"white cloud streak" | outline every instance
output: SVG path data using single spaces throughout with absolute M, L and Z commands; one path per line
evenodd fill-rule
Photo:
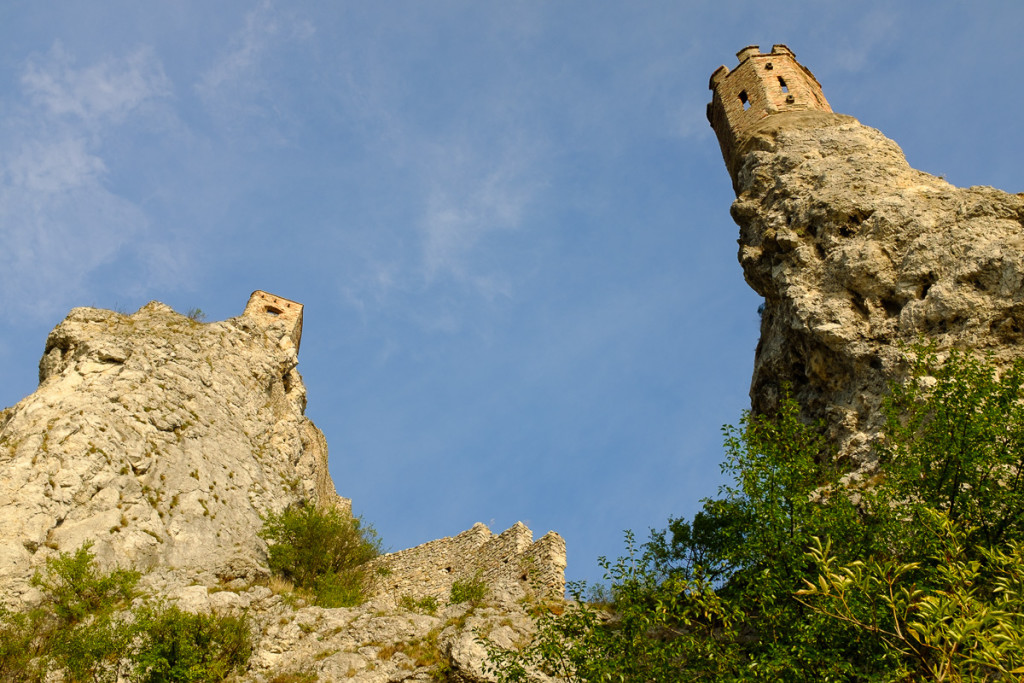
M 226 128 L 240 128 L 244 122 L 256 119 L 279 119 L 288 117 L 275 94 L 277 85 L 265 76 L 267 62 L 274 60 L 274 52 L 287 44 L 308 40 L 315 32 L 311 23 L 277 10 L 269 0 L 265 0 L 246 15 L 242 26 L 233 36 L 225 53 L 202 74 L 194 88 L 216 120 Z
M 487 298 L 508 293 L 508 283 L 497 273 L 480 267 L 473 261 L 482 242 L 492 233 L 517 229 L 536 189 L 525 179 L 529 164 L 516 149 L 489 151 L 505 154 L 494 159 L 469 151 L 469 146 L 457 143 L 453 146 L 439 149 L 432 155 L 434 163 L 427 166 L 424 174 L 429 180 L 430 188 L 420 221 L 422 264 L 428 284 L 439 277 L 447 276 L 472 285 Z
M 121 250 L 147 228 L 147 217 L 137 205 L 110 189 L 108 165 L 103 159 L 103 140 L 147 104 L 170 94 L 169 85 L 159 61 L 145 48 L 119 59 L 113 58 L 80 68 L 58 42 L 46 55 L 28 60 L 20 79 L 22 97 L 0 130 L 0 209 L 0 301 L 6 310 L 26 315 L 48 316 L 80 297 L 83 283 L 115 258 Z
M 160 63 L 150 51 L 141 49 L 120 60 L 108 60 L 77 70 L 70 56 L 58 42 L 51 50 L 44 63 L 29 62 L 21 79 L 21 83 L 31 102 L 47 114 L 54 117 L 73 117 L 90 124 L 121 121 L 133 111 L 148 100 L 169 95 L 170 87 Z

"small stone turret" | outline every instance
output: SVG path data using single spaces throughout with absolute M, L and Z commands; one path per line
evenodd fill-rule
M 812 110 L 832 112 L 819 84 L 811 72 L 797 61 L 792 51 L 784 45 L 773 45 L 770 53 L 762 54 L 758 46 L 747 46 L 737 53 L 739 64 L 733 71 L 722 65 L 711 76 L 709 87 L 713 92 L 713 99 L 707 106 L 707 117 L 717 135 L 726 165 L 735 185 L 741 144 L 753 128 L 762 120 L 770 115 L 789 111 Z
M 289 335 L 297 352 L 301 341 L 303 304 L 298 303 L 257 289 L 251 294 L 243 315 L 265 323 L 284 322 L 291 326 Z

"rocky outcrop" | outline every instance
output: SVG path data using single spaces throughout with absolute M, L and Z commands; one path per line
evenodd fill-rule
M 163 595 L 183 609 L 198 613 L 247 615 L 255 636 L 253 653 L 243 680 L 259 683 L 287 680 L 351 681 L 355 683 L 392 683 L 445 680 L 462 683 L 484 683 L 495 679 L 486 672 L 487 653 L 483 638 L 498 647 L 513 648 L 527 642 L 536 629 L 521 597 L 498 586 L 489 588 L 483 602 L 432 605 L 425 602 L 398 608 L 390 595 L 380 595 L 357 607 L 328 609 L 306 605 L 292 594 L 277 593 L 265 584 L 249 585 L 240 580 L 214 586 L 182 585 L 178 579 L 158 570 L 143 578 L 148 590 Z
M 54 552 L 74 550 L 88 540 L 101 564 L 129 566 L 144 570 L 159 567 L 194 570 L 224 579 L 265 575 L 265 547 L 258 537 L 262 515 L 300 501 L 345 506 L 328 474 L 326 441 L 305 415 L 305 387 L 296 369 L 297 351 L 285 328 L 248 316 L 204 325 L 155 302 L 130 315 L 88 308 L 77 308 L 50 333 L 40 365 L 39 390 L 6 412 L 0 425 L 0 580 L 8 595 L 25 589 L 25 578 Z
M 531 604 L 563 596 L 566 544 L 553 532 L 536 541 L 522 523 L 496 536 L 481 523 L 459 535 L 377 558 L 368 568 L 370 601 L 351 609 L 325 609 L 307 605 L 303 597 L 270 580 L 261 517 L 299 503 L 350 510 L 350 501 L 337 495 L 327 467 L 327 444 L 322 434 L 304 415 L 307 393 L 296 367 L 302 322 L 302 304 L 255 291 L 242 316 L 207 324 L 154 302 L 131 314 L 77 307 L 48 335 L 37 391 L 0 415 L 0 604 L 16 608 L 41 597 L 28 579 L 50 558 L 90 543 L 101 568 L 124 567 L 143 571 L 142 593 L 194 612 L 245 614 L 253 628 L 254 654 L 244 680 L 268 681 L 292 674 L 317 674 L 321 680 L 422 681 L 441 676 L 454 681 L 487 681 L 481 633 L 505 648 L 529 638 L 533 623 L 525 610 Z M 460 580 L 483 588 L 474 602 L 452 602 L 452 586 Z
M 896 143 L 852 118 L 817 110 L 773 113 L 743 132 L 734 179 L 738 194 L 731 213 L 740 228 L 739 257 L 747 282 L 765 299 L 751 388 L 753 411 L 771 412 L 787 383 L 810 417 L 825 419 L 842 452 L 861 464 L 871 461 L 869 444 L 880 428 L 879 406 L 889 381 L 901 375 L 901 345 L 929 339 L 943 348 L 966 347 L 993 354 L 998 362 L 1021 355 L 1024 346 L 1024 198 L 987 187 L 956 188 L 942 179 L 910 168 Z

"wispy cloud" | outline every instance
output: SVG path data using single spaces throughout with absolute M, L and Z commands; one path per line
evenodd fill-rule
M 265 0 L 246 15 L 242 25 L 235 33 L 222 56 L 202 74 L 195 86 L 196 91 L 214 117 L 227 128 L 237 128 L 251 119 L 287 119 L 287 115 L 275 94 L 276 85 L 266 74 L 275 70 L 267 66 L 274 58 L 275 51 L 289 44 L 308 40 L 315 32 L 312 24 L 277 8 L 269 0 Z
M 861 72 L 872 62 L 879 48 L 891 42 L 903 39 L 899 19 L 900 11 L 895 4 L 893 9 L 874 9 L 859 16 L 852 26 L 847 26 L 847 30 L 836 32 L 841 38 L 834 43 L 833 48 L 834 59 L 841 69 L 851 72 Z
M 76 117 L 84 122 L 92 123 L 121 121 L 139 106 L 151 99 L 168 95 L 171 88 L 160 63 L 149 49 L 141 48 L 120 60 L 107 60 L 82 68 L 76 68 L 72 58 L 58 42 L 42 61 L 29 60 L 20 81 L 28 98 L 36 107 L 47 115 L 55 117 Z
M 169 94 L 170 88 L 159 61 L 147 49 L 80 67 L 58 42 L 44 55 L 29 59 L 21 76 L 22 99 L 16 103 L 0 129 L 0 231 L 4 246 L 0 253 L 0 302 L 7 311 L 46 316 L 67 305 L 72 297 L 80 295 L 84 280 L 95 274 L 147 228 L 147 218 L 139 206 L 110 188 L 108 166 L 103 157 L 105 140 L 141 108 Z
M 463 140 L 450 145 L 439 146 L 432 151 L 424 168 L 424 177 L 429 187 L 419 224 L 421 241 L 422 267 L 428 283 L 445 276 L 474 287 L 487 298 L 508 294 L 509 284 L 488 258 L 482 263 L 477 260 L 488 236 L 520 227 L 524 212 L 537 191 L 536 183 L 529 181 L 530 155 L 512 143 L 506 148 L 489 149 L 484 155 Z

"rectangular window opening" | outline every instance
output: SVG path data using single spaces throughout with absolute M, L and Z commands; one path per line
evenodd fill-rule
M 781 77 L 778 77 L 779 84 L 783 93 L 788 93 L 789 91 L 788 87 L 783 77 L 779 76 Z
M 742 91 L 738 94 L 742 104 L 745 111 L 751 106 L 746 91 Z

